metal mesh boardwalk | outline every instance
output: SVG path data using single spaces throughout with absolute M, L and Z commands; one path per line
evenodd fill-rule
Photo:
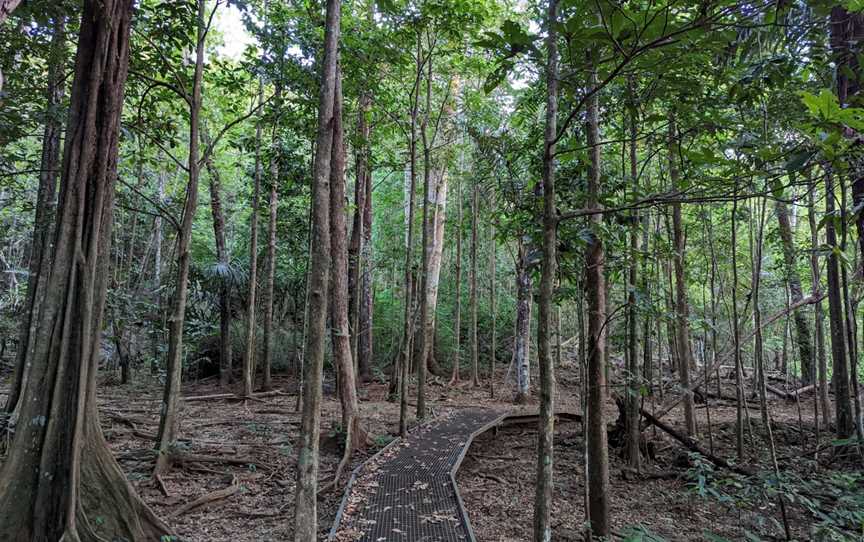
M 342 542 L 382 542 L 393 541 L 416 542 L 458 542 L 474 540 L 469 521 L 461 502 L 453 477 L 473 437 L 500 422 L 505 416 L 500 413 L 486 409 L 464 409 L 424 426 L 394 442 L 356 470 L 352 477 L 330 535 L 330 540 Z

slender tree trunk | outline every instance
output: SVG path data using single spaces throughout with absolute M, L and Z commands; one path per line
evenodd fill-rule
M 265 274 L 264 311 L 263 379 L 263 389 L 269 391 L 272 387 L 272 374 L 274 329 L 275 277 L 277 254 L 278 189 L 280 182 L 280 144 L 277 134 L 278 126 L 274 126 L 273 153 L 271 157 L 270 169 L 269 215 L 267 261 Z M 282 95 L 281 83 L 277 83 L 274 98 L 278 102 Z
M 490 222 L 489 231 L 489 241 L 490 259 L 489 263 L 490 279 L 490 315 L 491 319 L 490 342 L 490 380 L 489 384 L 490 398 L 494 398 L 495 394 L 496 344 L 496 254 L 495 231 L 494 224 Z M 556 333 L 556 337 L 560 338 L 560 333 Z M 560 319 L 556 319 L 556 322 L 560 323 Z
M 328 0 L 327 4 L 320 91 L 313 179 L 311 256 L 309 278 L 309 305 L 307 315 L 309 321 L 304 366 L 301 436 L 297 466 L 297 485 L 295 501 L 294 542 L 308 542 L 317 539 L 317 498 L 322 387 L 322 377 L 325 348 L 328 284 L 330 280 L 331 259 L 330 180 L 335 118 L 335 100 L 338 71 L 338 54 L 340 30 L 341 4 L 338 0 Z
M 531 276 L 528 267 L 528 248 L 520 237 L 518 241 L 519 248 L 516 263 L 516 284 L 517 290 L 515 331 L 514 338 L 514 362 L 516 374 L 517 390 L 514 402 L 518 404 L 527 403 L 530 393 L 530 333 L 532 294 L 532 285 Z
M 470 264 L 470 277 L 469 281 L 471 313 L 471 339 L 472 371 L 472 383 L 474 387 L 480 386 L 479 373 L 479 352 L 478 329 L 478 295 L 477 286 L 478 264 L 478 223 L 479 201 L 479 188 L 476 181 L 472 188 L 472 202 Z
M 816 339 L 816 363 L 819 386 L 818 393 L 819 407 L 822 413 L 823 425 L 827 428 L 830 423 L 831 415 L 828 391 L 827 361 L 824 332 L 824 314 L 821 300 L 814 304 L 815 335 Z M 821 280 L 819 266 L 819 259 L 817 249 L 820 247 L 815 209 L 815 194 L 816 187 L 814 183 L 809 191 L 808 208 L 808 219 L 811 235 L 811 250 L 810 263 L 811 267 L 812 295 L 816 296 L 821 290 Z
M 849 374 L 846 353 L 846 335 L 844 321 L 844 307 L 841 290 L 838 256 L 832 248 L 827 257 L 827 283 L 829 303 L 829 317 L 833 370 L 833 381 L 835 394 L 836 424 L 836 434 L 841 440 L 850 437 L 854 430 L 849 384 Z M 826 205 L 825 214 L 830 218 L 825 223 L 826 243 L 829 247 L 838 247 L 835 222 L 833 218 L 835 207 L 833 181 L 834 173 L 829 171 L 825 176 L 825 195 Z
M 372 232 L 373 222 L 372 206 L 373 202 L 372 195 L 372 176 L 371 167 L 369 167 L 364 185 L 366 193 L 363 216 L 363 240 L 361 245 L 360 260 L 361 276 L 358 339 L 358 364 L 359 378 L 363 380 L 372 380 L 371 367 L 373 355 L 373 305 L 374 301 L 373 286 Z
M 365 271 L 363 255 L 366 249 L 366 229 L 365 218 L 367 202 L 367 183 L 371 182 L 369 155 L 370 128 L 367 119 L 371 109 L 371 97 L 366 91 L 360 94 L 357 127 L 357 131 L 360 141 L 355 158 L 355 169 L 356 175 L 354 199 L 355 202 L 351 235 L 348 249 L 349 281 L 349 314 L 351 321 L 352 354 L 360 380 L 368 380 L 370 376 L 369 371 L 369 358 L 363 359 L 361 346 L 363 330 L 361 324 L 363 308 L 363 279 Z
M 789 220 L 788 208 L 785 202 L 777 199 L 775 207 L 778 223 L 778 227 L 783 249 L 784 269 L 792 303 L 800 302 L 803 298 L 801 283 L 796 266 L 796 257 L 792 231 Z M 801 362 L 802 381 L 806 384 L 812 383 L 815 375 L 814 368 L 811 363 L 812 355 L 809 325 L 802 309 L 794 312 L 795 334 L 795 339 L 798 346 Z
M 732 275 L 732 317 L 733 339 L 733 353 L 735 369 L 736 403 L 736 422 L 735 429 L 737 457 L 739 461 L 743 460 L 744 454 L 743 381 L 743 371 L 740 347 L 740 335 L 737 291 L 738 287 L 737 250 L 733 250 L 731 257 Z M 737 248 L 738 185 L 736 180 L 731 221 L 731 246 Z
M 163 337 L 164 325 L 162 306 L 162 284 L 161 279 L 162 261 L 163 225 L 161 211 L 154 219 L 154 239 L 153 286 L 152 294 L 155 313 L 151 323 L 155 329 L 151 329 L 151 360 L 150 369 L 151 375 L 156 375 L 160 364 L 161 350 L 161 345 Z M 165 172 L 161 169 L 157 176 L 158 180 L 157 193 L 158 202 L 160 206 L 164 200 L 165 182 Z M 228 373 L 230 379 L 230 367 Z
M 640 467 L 640 457 L 639 440 L 641 435 L 639 410 L 641 401 L 639 390 L 641 377 L 639 369 L 638 350 L 638 318 L 636 302 L 638 259 L 638 244 L 640 217 L 635 210 L 630 216 L 628 276 L 628 343 L 626 404 L 627 447 L 626 452 L 629 467 L 639 471 Z M 634 201 L 639 193 L 637 151 L 637 109 L 634 80 L 632 75 L 628 81 L 628 89 L 631 113 L 630 122 L 629 160 L 631 189 Z
M 425 395 L 427 362 L 431 339 L 427 331 L 432 329 L 428 290 L 431 256 L 434 233 L 434 210 L 429 209 L 435 205 L 432 192 L 431 147 L 428 124 L 431 116 L 431 103 L 433 68 L 433 55 L 431 49 L 426 62 L 427 69 L 426 78 L 425 111 L 420 131 L 423 150 L 423 197 L 422 220 L 421 274 L 420 291 L 420 325 L 414 342 L 417 349 L 414 353 L 417 375 L 417 391 L 416 414 L 418 421 L 426 417 Z
M 190 112 L 188 170 L 188 181 L 185 206 L 177 243 L 178 270 L 177 283 L 172 305 L 172 311 L 169 322 L 168 364 L 157 441 L 158 452 L 155 469 L 156 475 L 165 472 L 170 466 L 172 448 L 175 438 L 180 399 L 183 352 L 183 330 L 188 292 L 188 282 L 190 262 L 190 248 L 193 224 L 198 202 L 200 122 L 206 29 L 205 24 L 205 0 L 198 0 L 196 61 L 193 79 L 193 93 L 190 99 Z
M 550 542 L 552 538 L 552 511 L 555 377 L 550 337 L 552 320 L 554 285 L 557 273 L 557 214 L 555 194 L 555 140 L 557 136 L 558 92 L 558 0 L 549 0 L 546 22 L 546 39 L 547 61 L 545 73 L 546 85 L 546 105 L 542 176 L 543 202 L 543 255 L 539 297 L 538 336 L 538 357 L 540 388 L 540 411 L 538 433 L 533 535 L 534 542 Z M 474 274 L 471 287 L 476 289 L 476 254 L 472 254 Z M 472 232 L 472 253 L 476 251 L 476 226 Z M 473 221 L 476 225 L 476 187 L 475 183 L 475 204 Z M 474 310 L 476 315 L 476 293 L 473 297 Z M 475 316 L 475 341 L 476 345 L 476 320 Z
M 454 341 L 455 345 L 452 363 L 452 372 L 450 385 L 460 381 L 460 367 L 462 343 L 461 338 L 461 321 L 462 311 L 461 302 L 462 292 L 461 288 L 462 270 L 462 237 L 463 213 L 462 208 L 463 204 L 462 199 L 462 171 L 460 166 L 460 174 L 457 183 L 457 213 L 456 236 L 455 276 L 454 325 Z
M 248 397 L 253 393 L 256 369 L 256 354 L 257 348 L 256 325 L 257 266 L 258 246 L 258 216 L 260 201 L 261 182 L 263 174 L 261 152 L 262 122 L 259 116 L 256 131 L 256 144 L 253 189 L 253 196 L 250 221 L 249 261 L 248 284 L 246 311 L 245 349 L 243 371 L 244 395 Z M 258 100 L 260 105 L 263 99 L 263 82 L 259 81 Z
M 220 174 L 212 159 L 212 152 L 205 159 L 205 166 L 209 174 L 209 184 L 211 204 L 211 211 L 218 264 L 227 272 L 230 262 L 230 256 L 228 255 L 225 232 L 225 221 L 221 194 L 222 190 Z M 219 368 L 220 385 L 225 388 L 231 380 L 231 374 L 233 362 L 233 347 L 231 339 L 231 322 L 232 318 L 230 302 L 230 279 L 226 276 L 222 276 L 219 288 L 220 326 L 220 357 Z M 205 134 L 204 141 L 205 145 L 211 145 L 211 140 Z
M 345 207 L 345 155 L 343 143 L 341 73 L 337 71 L 333 120 L 333 130 L 332 157 L 330 169 L 330 203 L 331 249 L 330 290 L 331 338 L 333 349 L 333 360 L 339 374 L 339 396 L 342 412 L 342 428 L 346 436 L 345 449 L 343 459 L 338 468 L 335 477 L 337 484 L 342 470 L 349 460 L 353 452 L 365 442 L 365 432 L 361 429 L 355 370 L 351 352 L 348 312 L 348 270 L 347 229 Z
M 19 419 L 8 454 L 0 470 L 0 540 L 88 542 L 118 539 L 140 542 L 156 540 L 170 532 L 138 498 L 113 457 L 100 431 L 96 401 L 96 376 L 100 349 L 102 322 L 108 279 L 120 121 L 129 56 L 129 36 L 133 6 L 132 0 L 84 0 L 64 155 L 54 241 L 55 250 L 39 305 L 35 333 L 40 339 L 26 356 L 31 378 L 21 392 L 23 399 Z
M 606 327 L 608 323 L 605 273 L 605 252 L 600 230 L 602 226 L 602 214 L 597 213 L 590 215 L 591 236 L 586 249 L 586 287 L 588 299 L 588 359 L 587 438 L 586 449 L 587 457 L 589 506 L 588 515 L 592 537 L 609 537 L 611 530 L 609 515 L 609 464 L 606 425 L 603 412 L 606 401 Z M 587 102 L 587 140 L 590 162 L 586 200 L 589 209 L 600 209 L 601 149 L 599 130 L 599 99 L 596 92 Z M 597 84 L 597 70 L 592 66 L 589 76 L 589 88 L 595 89 Z
M 672 204 L 674 244 L 674 256 L 673 260 L 675 272 L 676 296 L 675 304 L 676 324 L 676 340 L 678 352 L 678 363 L 680 383 L 684 397 L 684 411 L 686 431 L 689 436 L 696 435 L 695 410 L 693 391 L 690 387 L 690 371 L 693 364 L 690 340 L 689 317 L 685 275 L 685 242 L 682 221 L 682 214 L 681 203 Z M 677 145 L 678 146 L 674 111 L 670 110 L 669 115 L 669 168 L 670 180 L 674 189 L 679 189 Z
M 29 263 L 27 289 L 22 315 L 14 373 L 6 405 L 6 412 L 11 413 L 17 408 L 22 388 L 26 386 L 27 372 L 26 360 L 30 350 L 34 348 L 36 320 L 39 310 L 39 304 L 47 277 L 45 271 L 50 268 L 53 249 L 51 236 L 54 216 L 58 173 L 60 166 L 61 138 L 63 128 L 62 117 L 59 112 L 65 92 L 63 72 L 66 33 L 65 20 L 63 16 L 53 19 L 53 30 L 48 67 L 48 76 L 46 94 L 45 121 L 42 144 L 39 180 Z

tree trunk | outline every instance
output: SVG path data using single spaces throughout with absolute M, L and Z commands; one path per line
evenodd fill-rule
M 405 217 L 406 226 L 404 275 L 404 312 L 403 331 L 401 341 L 400 355 L 394 367 L 393 381 L 397 384 L 400 403 L 399 431 L 401 436 L 407 435 L 407 393 L 408 389 L 407 380 L 412 350 L 412 343 L 414 331 L 412 310 L 413 302 L 413 262 L 412 255 L 414 231 L 415 198 L 417 170 L 417 127 L 420 83 L 422 76 L 422 51 L 419 33 L 416 41 L 415 62 L 416 70 L 412 94 L 413 98 L 410 113 L 410 133 L 408 143 L 409 149 L 409 172 L 407 186 Z
M 248 397 L 253 393 L 256 369 L 256 353 L 257 349 L 256 326 L 257 265 L 258 239 L 258 214 L 260 202 L 260 194 L 262 174 L 261 144 L 262 134 L 262 123 L 259 116 L 256 131 L 256 142 L 253 196 L 250 221 L 250 236 L 248 286 L 246 310 L 245 350 L 243 372 L 244 395 Z M 260 105 L 263 99 L 263 82 L 259 81 L 258 100 Z
M 841 289 L 838 258 L 834 247 L 838 246 L 834 216 L 835 207 L 833 181 L 834 173 L 829 171 L 825 176 L 826 205 L 825 214 L 830 218 L 825 222 L 826 243 L 831 249 L 827 257 L 827 284 L 829 303 L 829 317 L 836 416 L 836 434 L 841 440 L 850 437 L 854 430 L 849 384 L 849 374 L 846 353 L 846 335 L 844 321 L 844 308 Z
M 40 340 L 26 356 L 31 375 L 21 393 L 23 399 L 18 419 L 25 420 L 15 430 L 7 457 L 0 470 L 0 540 L 51 540 L 91 542 L 116 538 L 137 542 L 156 540 L 170 532 L 140 500 L 118 466 L 102 436 L 96 407 L 96 378 L 109 264 L 120 120 L 129 55 L 129 35 L 133 5 L 131 0 L 84 1 L 64 156 L 53 257 L 40 304 L 35 331 Z M 92 518 L 102 519 L 97 526 Z
M 362 345 L 364 330 L 362 326 L 364 307 L 364 295 L 363 284 L 366 272 L 364 255 L 367 249 L 367 236 L 365 220 L 368 202 L 367 197 L 367 184 L 371 183 L 371 166 L 369 162 L 370 128 L 367 119 L 371 109 L 371 96 L 364 91 L 359 98 L 357 132 L 360 140 L 355 159 L 355 169 L 356 175 L 354 199 L 355 203 L 348 258 L 349 272 L 349 313 L 351 321 L 352 354 L 360 380 L 370 380 L 369 358 L 364 356 Z
M 596 212 L 589 217 L 591 234 L 586 251 L 585 260 L 589 318 L 588 327 L 588 368 L 587 427 L 586 444 L 589 506 L 588 515 L 592 537 L 609 537 L 611 528 L 609 517 L 609 466 L 606 425 L 603 412 L 606 401 L 606 360 L 607 314 L 606 283 L 604 274 L 605 256 L 603 241 L 601 237 L 602 215 Z M 587 103 L 587 142 L 590 160 L 586 202 L 589 209 L 600 209 L 601 149 L 599 130 L 599 100 L 596 91 Z M 596 90 L 597 80 L 596 68 L 592 67 L 589 79 L 589 88 Z
M 327 305 L 331 263 L 330 210 L 330 185 L 334 124 L 341 3 L 337 0 L 327 0 L 323 58 L 322 65 L 313 178 L 311 253 L 309 280 L 308 332 L 306 342 L 304 365 L 301 437 L 297 466 L 297 485 L 295 501 L 294 542 L 308 542 L 317 539 L 317 497 L 322 389 L 322 376 L 325 348 Z
M 471 340 L 472 372 L 472 384 L 476 387 L 480 385 L 479 376 L 479 353 L 478 330 L 478 298 L 477 285 L 478 263 L 478 223 L 479 201 L 479 188 L 475 180 L 472 190 L 471 244 L 470 251 L 470 276 L 469 281 L 471 313 Z
M 190 247 L 193 225 L 197 207 L 200 166 L 199 161 L 200 121 L 206 28 L 204 18 L 205 4 L 204 0 L 198 0 L 196 61 L 193 82 L 193 93 L 190 100 L 190 122 L 188 168 L 188 183 L 184 211 L 177 242 L 178 272 L 177 282 L 172 305 L 172 313 L 169 320 L 169 335 L 167 376 L 164 389 L 157 443 L 158 454 L 155 469 L 156 475 L 165 472 L 170 465 L 179 408 L 182 373 L 183 347 L 183 330 L 188 292 L 188 282 L 190 262 Z
M 221 178 L 212 158 L 213 153 L 209 153 L 205 161 L 205 166 L 209 174 L 209 185 L 211 201 L 211 211 L 214 233 L 217 260 L 220 266 L 226 274 L 231 261 L 227 250 L 224 213 L 222 206 L 221 188 Z M 230 302 L 230 293 L 231 281 L 225 273 L 220 277 L 219 296 L 220 318 L 220 351 L 219 370 L 220 386 L 225 387 L 230 383 L 233 360 L 233 348 L 230 334 L 232 317 Z M 211 143 L 210 138 L 205 135 L 204 142 L 208 147 Z
M 696 432 L 693 392 L 690 386 L 690 371 L 693 364 L 690 341 L 689 316 L 685 276 L 685 242 L 682 224 L 682 214 L 681 203 L 676 202 L 672 204 L 673 220 L 674 252 L 674 263 L 676 291 L 675 302 L 676 328 L 676 338 L 680 384 L 684 395 L 684 411 L 686 431 L 688 436 L 694 436 Z M 674 111 L 670 110 L 669 115 L 669 174 L 673 189 L 679 189 L 679 183 L 677 161 L 677 138 Z
M 162 285 L 161 281 L 162 261 L 163 225 L 161 213 L 154 218 L 154 239 L 153 286 L 152 292 L 154 308 L 154 316 L 151 323 L 155 329 L 151 329 L 151 360 L 150 369 L 151 375 L 155 375 L 158 371 L 164 327 L 164 322 L 162 308 Z M 164 199 L 165 183 L 165 172 L 160 170 L 157 176 L 158 180 L 157 193 L 158 202 L 161 206 Z
M 490 259 L 489 263 L 490 283 L 490 317 L 491 321 L 490 338 L 490 380 L 489 384 L 490 398 L 494 399 L 495 395 L 496 347 L 496 254 L 495 231 L 494 225 L 490 220 L 489 231 L 489 243 Z M 556 329 L 560 331 L 560 318 L 556 318 Z M 556 331 L 556 341 L 560 344 L 560 333 Z M 556 357 L 559 352 L 556 348 Z
M 354 365 L 352 358 L 348 317 L 348 273 L 347 228 L 345 213 L 345 181 L 344 176 L 345 162 L 343 142 L 341 73 L 337 71 L 334 96 L 332 157 L 330 167 L 330 220 L 331 232 L 330 304 L 331 338 L 333 349 L 333 362 L 338 370 L 339 397 L 342 411 L 342 429 L 346 434 L 345 452 L 335 478 L 338 481 L 341 470 L 350 458 L 352 452 L 365 442 L 365 433 L 360 426 L 359 406 Z
M 538 336 L 538 359 L 540 386 L 540 400 L 533 527 L 534 542 L 550 542 L 552 537 L 553 455 L 555 378 L 550 337 L 552 320 L 554 285 L 557 273 L 557 213 L 555 197 L 555 141 L 557 137 L 558 91 L 558 0 L 549 0 L 546 23 L 546 36 L 547 61 L 545 73 L 546 85 L 546 104 L 542 176 L 543 204 L 543 255 L 539 297 Z M 472 289 L 476 291 L 476 241 L 477 189 L 475 183 L 472 237 Z M 474 341 L 476 346 L 476 292 L 472 296 L 475 336 Z M 476 347 L 474 354 L 476 364 Z
M 459 177 L 457 181 L 457 212 L 456 235 L 455 278 L 454 321 L 453 331 L 455 344 L 452 363 L 452 371 L 450 385 L 460 381 L 460 375 L 461 349 L 462 345 L 461 336 L 461 324 L 462 308 L 461 303 L 462 292 L 461 288 L 462 270 L 462 251 L 463 215 L 462 206 L 463 206 L 461 185 L 462 171 L 462 160 L 460 156 L 460 166 Z
M 627 441 L 626 454 L 629 466 L 639 472 L 640 467 L 640 455 L 639 442 L 641 433 L 639 408 L 641 403 L 640 388 L 640 377 L 638 353 L 638 319 L 636 301 L 639 229 L 640 219 L 637 211 L 633 211 L 630 216 L 628 276 L 628 328 L 627 332 L 628 342 L 626 404 L 626 417 Z M 637 151 L 637 109 L 634 80 L 632 75 L 628 81 L 628 89 L 631 113 L 630 122 L 629 160 L 631 189 L 634 201 L 639 193 Z
M 426 62 L 427 69 L 426 78 L 425 112 L 420 130 L 423 152 L 423 188 L 421 266 L 420 297 L 420 323 L 416 333 L 413 357 L 417 373 L 417 388 L 416 415 L 418 420 L 422 420 L 426 417 L 425 392 L 428 354 L 430 349 L 430 338 L 428 332 L 432 328 L 428 292 L 428 281 L 434 231 L 434 209 L 429 208 L 435 206 L 432 193 L 431 146 L 433 142 L 429 139 L 428 126 L 431 114 L 431 102 L 433 67 L 433 54 L 430 49 Z
M 278 125 L 274 126 L 273 149 L 270 165 L 269 216 L 268 235 L 267 261 L 265 270 L 264 315 L 263 375 L 263 387 L 265 391 L 272 389 L 273 338 L 274 332 L 275 275 L 277 254 L 276 252 L 278 207 L 278 189 L 280 182 L 280 145 L 277 136 Z M 278 103 L 281 98 L 281 83 L 277 83 L 274 97 Z
M 821 300 L 814 304 L 815 335 L 816 341 L 815 357 L 819 385 L 818 394 L 819 407 L 822 415 L 823 425 L 827 428 L 830 422 L 831 414 L 828 393 L 828 387 L 827 364 L 824 333 L 824 313 Z M 815 195 L 816 187 L 814 183 L 808 193 L 808 220 L 811 236 L 810 264 L 811 268 L 812 295 L 816 296 L 821 289 L 818 251 L 819 245 L 818 228 L 815 210 Z
M 364 204 L 363 223 L 363 241 L 361 245 L 360 261 L 361 275 L 359 318 L 358 361 L 359 378 L 366 380 L 371 380 L 371 366 L 373 354 L 373 308 L 374 300 L 373 289 L 372 228 L 373 223 L 372 206 L 372 177 L 371 169 L 366 176 L 364 186 L 366 193 Z
M 736 422 L 735 429 L 736 451 L 739 462 L 744 459 L 744 429 L 743 406 L 744 399 L 743 392 L 743 370 L 741 357 L 738 300 L 738 287 L 737 250 L 733 250 L 731 257 L 732 277 L 731 294 L 732 310 L 733 352 L 735 371 L 736 403 Z M 731 247 L 737 247 L 738 187 L 736 180 L 731 219 Z
M 516 311 L 516 318 L 513 350 L 514 354 L 514 364 L 516 373 L 517 391 L 514 402 L 518 404 L 527 403 L 530 393 L 530 333 L 532 294 L 532 284 L 531 277 L 528 267 L 528 248 L 520 237 L 518 241 L 518 254 L 516 262 L 516 286 L 517 290 Z
M 796 266 L 796 257 L 794 243 L 789 218 L 788 208 L 785 202 L 777 199 L 775 208 L 778 221 L 779 232 L 782 244 L 786 280 L 791 296 L 791 302 L 795 303 L 803 299 L 801 283 Z M 802 380 L 805 384 L 813 383 L 815 374 L 812 363 L 811 344 L 808 320 L 802 310 L 794 312 L 795 338 L 800 353 Z
M 27 372 L 26 360 L 29 352 L 34 346 L 36 318 L 47 278 L 45 271 L 50 268 L 53 249 L 51 236 L 55 209 L 55 201 L 61 148 L 62 118 L 58 110 L 61 106 L 64 95 L 63 71 L 66 32 L 65 20 L 62 16 L 54 19 L 47 80 L 45 119 L 41 156 L 39 180 L 30 255 L 27 289 L 24 303 L 14 372 L 6 406 L 6 413 L 12 413 L 18 404 L 22 388 L 26 386 Z

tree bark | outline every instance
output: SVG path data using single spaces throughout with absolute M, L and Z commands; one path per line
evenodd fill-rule
M 205 160 L 205 166 L 209 174 L 209 185 L 211 201 L 211 211 L 218 264 L 227 272 L 230 262 L 230 257 L 227 250 L 224 213 L 222 205 L 220 173 L 213 162 L 211 152 Z M 231 322 L 232 318 L 230 302 L 230 280 L 227 275 L 220 278 L 219 295 L 220 319 L 220 342 L 219 378 L 221 387 L 225 387 L 230 383 L 233 361 L 233 347 L 231 339 Z M 210 139 L 205 135 L 204 144 L 210 146 Z
M 34 346 L 36 317 L 47 277 L 45 271 L 50 268 L 53 249 L 51 238 L 61 148 L 62 118 L 58 110 L 62 104 L 65 87 L 63 80 L 64 48 L 66 36 L 65 19 L 61 16 L 53 19 L 53 31 L 48 66 L 45 117 L 33 234 L 30 250 L 27 290 L 23 310 L 14 372 L 5 411 L 12 414 L 18 404 L 21 390 L 26 385 L 27 371 L 26 360 L 28 353 Z
M 824 313 L 821 300 L 814 304 L 815 335 L 816 343 L 815 357 L 819 386 L 818 399 L 824 427 L 829 427 L 831 415 L 828 391 L 827 360 L 824 333 Z M 815 209 L 815 195 L 816 187 L 814 183 L 809 191 L 808 202 L 808 219 L 811 235 L 811 254 L 810 258 L 812 289 L 812 296 L 817 295 L 821 288 L 818 249 L 820 245 Z
M 461 185 L 462 171 L 461 165 L 462 159 L 460 158 L 460 173 L 457 183 L 457 212 L 456 235 L 455 278 L 454 321 L 454 326 L 453 331 L 455 344 L 452 363 L 452 369 L 450 385 L 460 381 L 460 366 L 462 350 L 461 331 L 462 301 L 462 291 L 461 287 L 462 271 L 462 259 L 463 215 L 462 206 L 463 206 Z
M 513 347 L 517 386 L 517 391 L 514 402 L 518 404 L 527 403 L 530 393 L 530 331 L 532 296 L 532 284 L 531 277 L 528 267 L 528 248 L 521 237 L 518 241 L 518 254 L 516 262 L 516 287 L 517 291 L 515 333 Z
M 317 491 L 322 391 L 322 376 L 325 348 L 327 304 L 331 262 L 330 211 L 330 186 L 334 123 L 341 6 L 340 0 L 327 0 L 326 17 L 319 101 L 313 182 L 311 254 L 309 280 L 308 330 L 305 348 L 301 434 L 297 467 L 297 485 L 295 503 L 294 542 L 308 542 L 317 538 Z
M 690 369 L 694 366 L 690 341 L 689 314 L 685 276 L 685 242 L 682 221 L 682 213 L 681 202 L 672 204 L 673 222 L 675 286 L 676 343 L 678 354 L 678 363 L 680 383 L 684 397 L 684 411 L 686 431 L 689 437 L 696 434 L 695 415 L 695 408 L 692 390 L 690 386 Z M 677 162 L 677 137 L 674 111 L 670 110 L 669 115 L 669 168 L 670 180 L 674 189 L 679 189 L 679 180 Z
M 253 197 L 250 221 L 250 237 L 248 283 L 246 310 L 245 350 L 243 372 L 244 395 L 248 397 L 253 393 L 255 380 L 257 343 L 256 330 L 257 263 L 258 249 L 258 216 L 260 201 L 261 180 L 263 175 L 261 154 L 262 122 L 259 116 L 256 131 L 256 144 L 253 189 Z M 259 81 L 258 98 L 259 106 L 263 99 L 263 82 Z
M 777 199 L 775 207 L 778 223 L 778 229 L 782 244 L 785 277 L 790 293 L 792 304 L 800 301 L 803 297 L 801 282 L 796 266 L 796 254 L 789 217 L 788 207 L 784 201 Z M 815 374 L 812 362 L 811 344 L 809 328 L 809 324 L 803 311 L 794 312 L 795 338 L 800 353 L 802 380 L 806 385 L 813 382 Z
M 602 215 L 597 213 L 590 215 L 591 236 L 586 251 L 586 283 L 589 316 L 588 331 L 588 381 L 586 450 L 587 456 L 589 509 L 588 515 L 592 537 L 609 537 L 611 528 L 609 517 L 609 466 L 606 425 L 603 412 L 606 401 L 606 364 L 607 310 L 604 245 L 600 234 Z M 587 207 L 600 210 L 601 150 L 599 130 L 599 100 L 596 91 L 587 103 L 587 140 L 590 162 L 586 199 Z M 594 89 L 598 83 L 596 69 L 592 66 L 589 76 L 589 88 Z
M 475 182 L 472 188 L 472 202 L 470 264 L 470 278 L 469 278 L 471 321 L 471 345 L 472 367 L 472 384 L 476 387 L 480 386 L 479 375 L 479 352 L 478 329 L 478 296 L 477 285 L 478 263 L 478 223 L 479 201 L 479 188 Z
M 544 142 L 542 166 L 543 214 L 543 255 L 539 297 L 538 336 L 538 358 L 540 385 L 540 414 L 539 418 L 533 527 L 534 542 L 550 542 L 552 537 L 552 511 L 555 377 L 550 335 L 552 324 L 554 285 L 557 273 L 557 213 L 555 195 L 555 141 L 557 137 L 558 92 L 558 0 L 549 0 L 546 22 L 546 41 L 547 59 L 545 72 L 546 86 L 546 104 Z M 477 194 L 475 185 L 475 202 L 472 238 L 472 265 L 475 276 L 472 280 L 472 289 L 476 289 L 476 207 Z M 476 346 L 476 292 L 473 296 L 475 337 L 474 341 Z
M 179 408 L 182 374 L 183 330 L 188 292 L 188 282 L 190 262 L 190 248 L 193 224 L 198 202 L 198 189 L 200 170 L 199 157 L 200 125 L 200 112 L 202 100 L 204 57 L 206 30 L 204 17 L 205 0 L 198 0 L 196 60 L 193 79 L 193 91 L 190 100 L 190 112 L 188 170 L 188 181 L 185 206 L 177 241 L 178 273 L 177 282 L 172 305 L 172 313 L 169 320 L 169 335 L 167 375 L 164 389 L 157 443 L 158 452 L 154 474 L 164 473 L 170 465 Z
M 640 375 L 638 353 L 638 318 L 636 302 L 636 294 L 638 275 L 638 245 L 640 219 L 637 210 L 630 214 L 628 269 L 628 332 L 627 383 L 625 404 L 627 436 L 626 456 L 629 466 L 638 472 L 640 468 L 640 453 L 639 442 L 641 433 L 639 409 L 641 401 L 640 390 Z M 629 160 L 631 189 L 635 200 L 639 192 L 638 179 L 637 144 L 637 109 L 634 80 L 632 75 L 628 81 L 628 91 L 630 103 L 630 123 Z
M 365 276 L 365 253 L 367 249 L 367 234 L 365 220 L 368 205 L 367 192 L 367 184 L 371 183 L 371 175 L 369 159 L 370 129 L 367 119 L 371 109 L 371 96 L 366 92 L 362 92 L 359 101 L 357 131 L 360 141 L 355 158 L 355 171 L 356 175 L 354 199 L 355 203 L 351 233 L 348 251 L 349 278 L 349 313 L 351 320 L 352 353 L 357 370 L 359 380 L 370 380 L 369 357 L 364 355 L 362 346 L 364 330 L 362 324 L 365 302 L 363 284 Z
M 836 433 L 839 439 L 849 438 L 854 430 L 849 384 L 849 375 L 846 351 L 846 335 L 844 321 L 844 308 L 841 290 L 838 256 L 836 252 L 838 245 L 834 215 L 835 207 L 833 181 L 834 172 L 827 172 L 825 178 L 825 193 L 826 205 L 825 214 L 830 218 L 825 222 L 826 243 L 831 249 L 827 257 L 827 284 L 829 303 L 829 320 L 833 373 L 833 382 L 835 394 L 835 411 Z
M 274 327 L 275 279 L 277 248 L 278 189 L 280 182 L 280 146 L 277 135 L 278 125 L 275 125 L 274 130 L 272 155 L 270 159 L 269 223 L 268 228 L 268 237 L 267 258 L 265 274 L 264 311 L 264 321 L 263 370 L 263 389 L 268 392 L 272 387 L 272 375 Z M 281 99 L 282 90 L 281 83 L 277 83 L 274 96 L 277 102 Z
M 129 36 L 133 6 L 132 0 L 84 0 L 61 179 L 54 243 L 56 248 L 40 304 L 35 331 L 40 340 L 26 358 L 32 374 L 22 392 L 22 405 L 8 455 L 0 470 L 0 540 L 51 540 L 93 542 L 109 539 L 122 539 L 138 542 L 157 540 L 170 531 L 140 500 L 118 466 L 102 436 L 96 406 L 96 378 L 109 264 L 120 122 L 129 56 Z M 103 519 L 98 526 L 91 522 L 94 516 Z
M 346 436 L 344 457 L 334 478 L 338 481 L 342 469 L 350 458 L 353 451 L 365 442 L 365 433 L 360 426 L 359 405 L 357 394 L 356 376 L 352 357 L 348 316 L 348 279 L 347 227 L 345 215 L 345 180 L 344 176 L 345 162 L 343 142 L 341 74 L 337 65 L 337 72 L 335 84 L 333 118 L 332 126 L 333 132 L 330 171 L 330 220 L 331 232 L 330 302 L 331 336 L 333 351 L 333 361 L 338 370 L 339 397 L 342 411 L 342 428 Z

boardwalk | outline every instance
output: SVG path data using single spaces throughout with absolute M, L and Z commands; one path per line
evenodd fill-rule
M 486 409 L 465 409 L 430 423 L 389 446 L 355 472 L 330 535 L 330 540 L 341 542 L 357 541 L 364 542 L 402 541 L 409 542 L 457 542 L 474 540 L 469 521 L 455 486 L 454 475 L 473 437 L 486 429 L 499 423 L 504 417 L 501 413 Z

